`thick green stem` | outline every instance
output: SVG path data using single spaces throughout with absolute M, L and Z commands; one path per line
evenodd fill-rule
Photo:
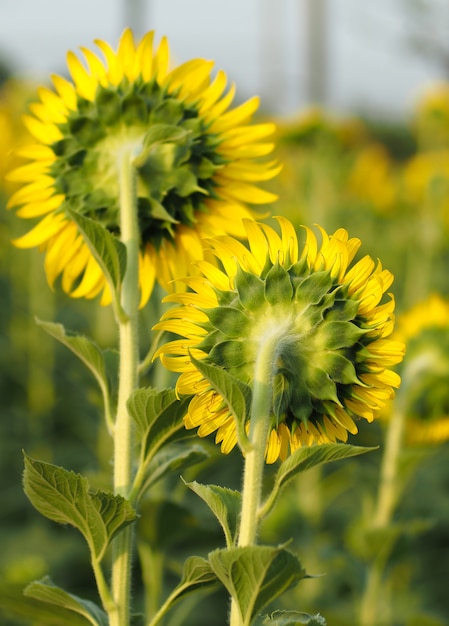
M 119 322 L 120 348 L 120 361 L 119 384 L 116 421 L 114 431 L 114 492 L 128 498 L 132 482 L 133 431 L 131 418 L 127 409 L 127 400 L 138 385 L 138 312 L 139 296 L 138 269 L 139 237 L 134 169 L 132 163 L 133 155 L 128 151 L 123 151 L 118 162 L 120 190 L 121 237 L 127 251 L 127 267 L 122 287 L 121 302 L 126 318 Z M 113 541 L 112 584 L 112 594 L 117 608 L 110 616 L 110 626 L 128 626 L 130 613 L 130 579 L 133 542 L 133 526 L 129 525 Z
M 277 349 L 279 342 L 279 333 L 272 333 L 260 345 L 255 364 L 252 407 L 251 411 L 249 435 L 250 449 L 246 454 L 243 480 L 242 503 L 238 541 L 238 547 L 244 547 L 254 545 L 257 537 L 259 517 L 258 513 L 261 501 L 263 476 L 266 449 L 270 428 L 272 396 L 272 379 L 275 366 Z M 243 626 L 242 618 L 237 604 L 233 598 L 231 603 L 230 626 Z

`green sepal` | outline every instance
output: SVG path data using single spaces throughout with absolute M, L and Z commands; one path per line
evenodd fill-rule
M 241 509 L 242 497 L 240 492 L 219 486 L 215 485 L 205 485 L 194 481 L 185 484 L 200 497 L 201 497 L 218 520 L 222 527 L 225 535 L 226 543 L 228 548 L 234 545 L 237 537 L 239 516 Z
M 285 304 L 290 304 L 293 296 L 293 286 L 288 272 L 277 262 L 268 272 L 265 279 L 265 298 L 267 302 L 273 306 L 280 303 Z
M 283 488 L 297 475 L 312 468 L 323 464 L 356 456 L 376 450 L 378 447 L 368 447 L 354 446 L 347 444 L 330 443 L 326 444 L 315 445 L 308 447 L 304 446 L 294 451 L 280 466 L 275 476 L 272 490 L 261 507 L 259 513 L 260 520 L 262 519 L 270 512 Z
M 235 367 L 240 367 L 246 363 L 246 358 L 244 348 L 244 342 L 241 340 L 231 340 L 227 341 L 221 341 L 213 346 L 208 355 L 208 359 L 215 364 L 228 370 Z
M 125 124 L 130 125 L 142 124 L 146 123 L 148 116 L 147 107 L 144 98 L 137 94 L 132 92 L 125 95 L 121 101 L 121 119 Z
M 260 278 L 251 272 L 247 272 L 237 265 L 237 272 L 235 278 L 235 286 L 238 292 L 240 301 L 245 308 L 250 311 L 258 311 L 265 301 L 265 283 Z
M 120 299 L 120 289 L 126 270 L 126 246 L 114 236 L 105 228 L 95 221 L 66 208 L 69 218 L 75 222 L 81 232 L 86 243 L 95 259 L 102 269 L 111 291 L 114 307 L 117 312 L 121 312 Z
M 95 98 L 95 103 L 96 105 L 98 118 L 104 126 L 109 126 L 114 125 L 119 122 L 121 109 L 121 98 L 117 90 L 100 86 L 99 85 Z
M 364 386 L 358 378 L 354 365 L 352 362 L 341 354 L 329 351 L 321 354 L 319 360 L 320 366 L 334 382 L 344 384 L 356 384 Z
M 296 556 L 283 547 L 259 546 L 233 548 L 222 550 L 216 550 L 208 555 L 209 562 L 214 572 L 225 587 L 238 606 L 242 617 L 241 626 L 250 626 L 257 615 L 264 607 L 306 576 L 305 572 Z
M 332 279 L 329 272 L 321 270 L 313 273 L 308 276 L 297 285 L 295 292 L 295 301 L 305 305 L 314 304 L 319 304 L 323 297 L 328 292 L 332 285 Z
M 221 395 L 224 401 L 228 407 L 235 420 L 237 437 L 241 450 L 245 452 L 251 449 L 250 443 L 246 432 L 245 425 L 250 412 L 252 397 L 251 388 L 230 374 L 225 370 L 206 362 L 206 360 L 197 360 L 190 354 L 191 362 L 210 383 L 214 390 Z
M 213 327 L 220 331 L 224 336 L 232 339 L 244 336 L 250 324 L 249 318 L 240 309 L 230 306 L 221 306 L 210 309 L 207 309 L 206 313 Z
M 87 147 L 93 146 L 106 136 L 105 129 L 97 122 L 99 121 L 88 116 L 79 115 L 70 120 L 69 125 L 71 134 L 76 137 L 77 142 L 81 145 Z
M 150 119 L 150 124 L 170 124 L 175 125 L 179 123 L 183 116 L 185 105 L 179 99 L 173 98 L 167 98 L 151 110 Z
M 291 611 L 284 611 L 278 610 L 269 615 L 264 617 L 259 626 L 304 626 L 302 625 L 311 626 L 327 626 L 327 623 L 324 617 L 319 614 L 311 615 L 303 612 Z
M 307 373 L 307 387 L 311 396 L 315 399 L 326 400 L 331 400 L 340 406 L 341 404 L 337 394 L 337 388 L 335 382 L 330 379 L 327 371 L 325 371 L 319 367 L 310 367 Z
M 316 341 L 319 342 L 321 349 L 336 350 L 343 348 L 353 347 L 366 332 L 365 330 L 361 329 L 352 322 L 342 321 L 325 321 L 319 328 Z
M 136 519 L 136 513 L 129 502 L 121 496 L 101 491 L 92 492 L 86 478 L 73 472 L 57 466 L 30 458 L 24 452 L 25 468 L 23 479 L 24 490 L 31 503 L 42 515 L 55 522 L 72 525 L 82 533 L 89 547 L 93 558 L 101 560 L 112 538 L 121 530 Z
M 43 580 L 33 582 L 26 587 L 24 591 L 25 596 L 31 598 L 47 603 L 57 608 L 64 609 L 64 613 L 61 615 L 62 623 L 66 624 L 70 626 L 70 619 L 66 619 L 65 609 L 83 616 L 86 619 L 94 626 L 108 626 L 109 622 L 107 615 L 103 610 L 91 601 L 85 600 L 58 587 L 53 584 L 49 577 L 45 577 Z
M 355 319 L 359 306 L 359 301 L 350 299 L 335 299 L 331 309 L 326 312 L 325 317 L 326 321 L 350 321 Z

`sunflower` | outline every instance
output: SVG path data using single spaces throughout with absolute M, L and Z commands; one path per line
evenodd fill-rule
M 140 240 L 140 273 L 141 305 L 149 299 L 156 279 L 167 291 L 174 276 L 186 273 L 192 259 L 203 258 L 201 238 L 221 234 L 243 237 L 242 218 L 254 218 L 253 210 L 246 205 L 272 202 L 276 196 L 259 188 L 256 183 L 272 178 L 280 170 L 275 162 L 259 162 L 274 146 L 265 140 L 275 131 L 272 123 L 250 124 L 259 102 L 255 97 L 234 108 L 230 108 L 234 95 L 234 86 L 227 90 L 227 79 L 223 70 L 211 77 L 213 62 L 195 58 L 169 71 L 169 50 L 166 38 L 162 38 L 157 49 L 153 48 L 154 32 L 148 32 L 137 45 L 129 28 L 121 37 L 117 52 L 101 39 L 95 42 L 104 58 L 82 47 L 83 60 L 70 51 L 67 58 L 71 81 L 59 76 L 52 76 L 54 88 L 41 87 L 38 92 L 39 102 L 32 104 L 24 121 L 36 141 L 19 152 L 30 162 L 13 170 L 8 179 L 23 184 L 10 198 L 8 207 L 20 207 L 17 212 L 20 217 L 41 219 L 33 229 L 14 242 L 16 246 L 24 248 L 37 246 L 45 252 L 45 269 L 51 286 L 60 275 L 63 290 L 74 297 L 92 298 L 102 293 L 102 303 L 107 304 L 111 298 L 105 278 L 69 214 L 73 211 L 95 220 L 116 236 L 120 236 L 118 162 L 123 150 L 131 150 L 134 156 Z
M 348 433 L 357 434 L 356 420 L 363 418 L 370 422 L 393 394 L 400 381 L 399 376 L 389 368 L 402 360 L 405 345 L 388 338 L 394 327 L 394 298 L 381 302 L 393 279 L 392 274 L 366 256 L 350 267 L 361 241 L 350 237 L 343 228 L 329 235 L 320 227 L 321 243 L 311 229 L 305 227 L 306 239 L 301 252 L 295 230 L 287 219 L 279 217 L 280 235 L 270 225 L 244 220 L 249 248 L 230 236 L 219 236 L 208 241 L 209 249 L 221 263 L 221 269 L 206 261 L 197 262 L 197 266 L 202 275 L 184 279 L 191 291 L 171 294 L 164 300 L 178 304 L 165 314 L 155 328 L 176 333 L 183 338 L 163 344 L 156 353 L 168 369 L 180 373 L 177 383 L 178 394 L 193 394 L 185 420 L 185 428 L 198 428 L 198 436 L 206 436 L 215 431 L 223 453 L 231 452 L 237 441 L 236 425 L 228 407 L 195 366 L 191 356 L 221 367 L 251 388 L 258 346 L 269 336 L 276 335 L 277 349 L 272 379 L 271 426 L 266 452 L 266 462 L 271 463 L 302 446 L 347 440 Z
M 449 303 L 437 294 L 433 294 L 425 300 L 417 304 L 399 317 L 395 335 L 398 340 L 404 341 L 407 347 L 407 355 L 402 365 L 402 376 L 404 384 L 406 421 L 406 442 L 412 444 L 435 443 L 449 440 L 449 391 L 448 387 L 449 373 Z

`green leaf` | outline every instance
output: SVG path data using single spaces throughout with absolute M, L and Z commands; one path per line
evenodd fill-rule
M 180 473 L 190 466 L 197 464 L 206 460 L 209 456 L 204 447 L 197 443 L 186 445 L 186 442 L 182 442 L 182 446 L 180 443 L 173 443 L 166 445 L 157 452 L 150 462 L 146 465 L 145 472 L 145 478 L 139 490 L 139 494 L 141 495 L 154 484 L 168 474 L 175 472 Z
M 278 610 L 268 616 L 267 615 L 260 626 L 299 626 L 303 625 L 312 626 L 326 626 L 326 620 L 320 614 L 310 615 L 306 613 L 294 611 L 280 611 Z
M 249 626 L 261 609 L 303 578 L 306 574 L 297 558 L 293 554 L 282 547 L 257 546 L 233 548 L 224 550 L 217 550 L 209 554 L 209 561 L 214 572 L 226 588 L 239 607 L 242 618 L 242 626 Z
M 87 626 L 88 622 L 85 618 L 78 614 L 74 613 L 67 609 L 44 603 L 31 597 L 24 596 L 23 585 L 8 583 L 3 580 L 0 586 L 0 616 L 7 620 L 11 617 L 11 621 L 4 621 L 4 623 L 11 624 L 27 624 L 35 626 Z
M 242 498 L 240 492 L 214 485 L 204 485 L 193 481 L 185 484 L 194 492 L 205 501 L 222 526 L 225 535 L 227 547 L 231 547 L 234 543 L 237 535 L 239 515 L 240 515 Z
M 176 392 L 172 389 L 165 389 L 161 391 L 149 387 L 136 390 L 130 397 L 127 404 L 129 412 L 136 426 L 137 436 L 141 443 L 143 454 L 147 462 L 151 459 L 161 446 L 186 435 L 183 419 L 186 413 L 190 397 L 185 397 L 180 400 L 176 397 Z
M 250 445 L 245 428 L 246 421 L 250 411 L 251 399 L 251 391 L 250 387 L 246 385 L 230 374 L 227 371 L 208 363 L 204 360 L 197 360 L 190 354 L 190 359 L 194 365 L 209 382 L 216 392 L 220 394 L 227 405 L 235 420 L 237 436 L 240 448 L 244 451 L 250 450 Z
M 151 623 L 158 624 L 165 613 L 180 599 L 188 594 L 197 590 L 217 583 L 217 579 L 208 561 L 202 557 L 192 556 L 186 560 L 184 567 L 181 581 L 168 597 L 159 611 L 154 617 Z
M 114 236 L 106 229 L 98 223 L 93 220 L 68 209 L 67 210 L 69 216 L 77 225 L 83 236 L 86 243 L 95 259 L 100 266 L 110 287 L 116 310 L 120 310 L 119 299 L 119 290 L 125 274 L 126 268 L 126 246 Z
M 36 318 L 36 323 L 48 334 L 56 339 L 72 351 L 82 361 L 95 377 L 103 393 L 108 393 L 109 386 L 104 357 L 102 352 L 98 346 L 92 341 L 84 336 L 68 333 L 62 324 L 42 321 Z
M 41 514 L 55 522 L 72 525 L 82 533 L 88 544 L 93 557 L 99 561 L 103 557 L 112 537 L 124 527 L 136 519 L 136 514 L 129 502 L 120 496 L 100 491 L 91 492 L 86 478 L 73 472 L 57 466 L 30 458 L 25 453 L 24 491 L 33 505 Z
M 306 447 L 302 447 L 297 450 L 281 464 L 276 474 L 272 491 L 271 492 L 262 506 L 259 514 L 261 518 L 265 517 L 272 508 L 280 492 L 290 480 L 300 473 L 319 465 L 334 461 L 352 457 L 376 450 L 376 447 L 368 447 L 354 446 L 347 444 L 323 444 Z
M 211 567 L 209 561 L 201 557 L 193 556 L 187 559 L 184 565 L 182 577 L 181 581 L 174 591 L 177 600 L 186 594 L 206 586 L 217 583 L 217 578 Z
M 96 604 L 88 600 L 85 600 L 67 592 L 53 584 L 47 576 L 43 580 L 34 582 L 27 586 L 24 592 L 25 596 L 36 599 L 73 612 L 81 615 L 87 619 L 93 626 L 108 626 L 108 617 Z

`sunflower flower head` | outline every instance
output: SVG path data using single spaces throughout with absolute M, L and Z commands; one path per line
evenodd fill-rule
M 275 175 L 279 169 L 274 162 L 260 163 L 258 159 L 272 152 L 273 144 L 265 140 L 275 131 L 270 123 L 251 124 L 259 100 L 255 98 L 231 109 L 235 88 L 227 89 L 227 77 L 221 70 L 211 79 L 213 63 L 202 59 L 192 60 L 169 70 L 169 49 L 165 37 L 153 48 L 154 32 L 148 32 L 137 45 L 129 28 L 122 36 L 116 52 L 102 40 L 95 41 L 101 55 L 81 47 L 82 58 L 69 51 L 67 59 L 71 80 L 53 75 L 53 88 L 40 87 L 39 101 L 31 106 L 24 122 L 36 141 L 20 152 L 29 162 L 9 173 L 9 180 L 23 184 L 10 198 L 9 207 L 17 207 L 20 218 L 39 218 L 38 225 L 14 243 L 23 248 L 38 246 L 46 253 L 45 266 L 50 285 L 61 275 L 63 289 L 73 297 L 94 297 L 102 292 L 102 304 L 110 301 L 109 290 L 100 269 L 70 216 L 74 212 L 95 220 L 116 236 L 120 236 L 120 190 L 118 165 L 124 152 L 133 156 L 140 236 L 140 282 L 142 303 L 149 298 L 156 278 L 166 290 L 177 272 L 186 273 L 192 259 L 202 257 L 201 237 L 217 234 L 244 235 L 241 218 L 254 216 L 247 204 L 262 204 L 274 200 L 273 194 L 258 188 L 257 183 Z
M 389 338 L 393 328 L 394 301 L 392 296 L 385 302 L 380 302 L 393 281 L 392 274 L 367 256 L 350 267 L 361 242 L 340 229 L 330 236 L 320 227 L 321 242 L 310 228 L 305 228 L 306 239 L 301 251 L 295 230 L 287 219 L 278 217 L 281 234 L 264 224 L 245 219 L 249 247 L 228 236 L 215 237 L 208 242 L 211 251 L 221 262 L 221 270 L 205 260 L 197 263 L 202 275 L 184 279 L 191 291 L 168 295 L 166 299 L 179 305 L 167 311 L 155 328 L 176 333 L 183 338 L 161 345 L 157 354 L 167 368 L 180 373 L 177 383 L 178 394 L 193 394 L 185 420 L 186 428 L 198 428 L 198 435 L 205 436 L 216 431 L 216 439 L 224 453 L 230 452 L 237 442 L 236 425 L 227 405 L 193 364 L 200 359 L 222 368 L 250 387 L 254 379 L 254 368 L 259 347 L 268 337 L 274 338 L 277 346 L 272 371 L 271 424 L 265 459 L 271 463 L 302 446 L 347 440 L 348 433 L 357 433 L 356 419 L 363 418 L 370 422 L 393 394 L 393 387 L 399 386 L 400 378 L 390 368 L 402 359 L 405 345 Z
M 404 386 L 407 419 L 406 434 L 406 443 L 413 444 L 436 443 L 449 440 L 449 303 L 436 293 L 425 300 L 418 303 L 399 317 L 395 336 L 407 345 L 406 357 L 401 367 Z

